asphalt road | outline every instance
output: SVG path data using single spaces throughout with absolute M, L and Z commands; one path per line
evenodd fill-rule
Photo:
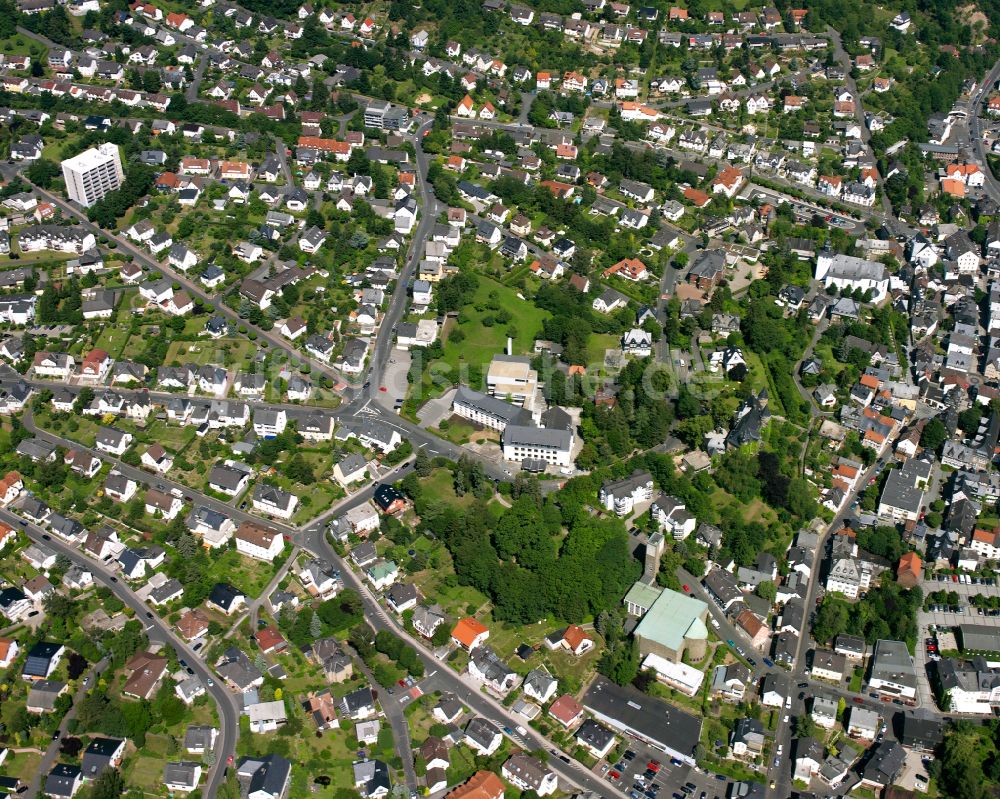
M 404 314 L 409 288 L 424 250 L 424 244 L 431 236 L 438 214 L 443 207 L 438 202 L 427 179 L 429 163 L 428 157 L 422 148 L 423 137 L 433 125 L 433 119 L 421 123 L 413 136 L 417 174 L 416 182 L 420 195 L 420 218 L 411 238 L 408 254 L 379 329 L 375 345 L 369 358 L 369 374 L 380 379 L 371 379 L 367 398 L 362 391 L 359 397 L 369 399 L 378 392 L 378 387 L 388 362 L 396 327 Z
M 292 364 L 308 363 L 311 368 L 328 377 L 336 383 L 343 381 L 344 377 L 336 370 L 316 359 L 311 358 L 288 344 L 275 329 L 267 331 L 253 325 L 247 320 L 240 318 L 238 313 L 223 303 L 218 295 L 211 295 L 195 280 L 182 273 L 152 259 L 146 251 L 136 246 L 131 240 L 113 231 L 105 230 L 93 224 L 72 204 L 36 185 L 33 189 L 58 208 L 67 216 L 99 237 L 106 237 L 115 241 L 120 250 L 132 256 L 139 265 L 179 283 L 190 296 L 201 300 L 205 308 L 209 308 L 236 323 L 252 330 L 276 350 L 283 353 Z
M 456 673 L 437 660 L 421 639 L 410 636 L 390 612 L 381 606 L 368 588 L 346 562 L 338 556 L 328 541 L 324 530 L 310 529 L 299 538 L 302 548 L 335 564 L 340 570 L 346 587 L 354 589 L 361 596 L 366 620 L 376 632 L 384 630 L 406 641 L 416 650 L 425 667 L 425 673 L 436 672 L 435 680 L 455 695 L 476 714 L 513 729 L 522 724 L 522 720 L 489 695 L 482 692 L 472 679 Z M 558 756 L 549 759 L 549 766 L 559 776 L 561 789 L 566 790 L 567 784 L 594 791 L 603 796 L 625 796 L 620 790 L 600 779 L 574 760 L 566 764 Z M 514 735 L 515 742 L 530 750 L 550 750 L 552 744 L 527 727 L 527 735 Z
M 1000 76 L 1000 62 L 999 60 L 985 77 L 974 94 L 969 105 L 969 115 L 967 119 L 970 141 L 986 175 L 985 190 L 996 201 L 1000 201 L 1000 183 L 994 175 L 987 160 L 982 135 L 982 131 L 980 119 L 985 99 L 992 91 Z
M 805 603 L 807 613 L 815 608 L 820 579 L 820 564 L 825 554 L 830 534 L 841 527 L 850 513 L 850 507 L 855 497 L 862 488 L 867 487 L 869 481 L 891 456 L 891 448 L 887 448 L 885 454 L 875 461 L 856 483 L 856 489 L 847 496 L 842 509 L 826 528 L 813 555 L 812 568 Z M 772 777 L 776 786 L 767 795 L 781 799 L 791 795 L 792 783 L 792 764 L 789 756 L 791 752 L 792 724 L 784 724 L 779 726 L 774 745 L 782 745 L 785 753 L 785 762 Z M 807 668 L 806 656 L 812 640 L 808 631 L 804 628 L 799 638 L 798 648 L 791 672 L 784 672 L 786 696 L 797 696 L 796 684 L 806 678 Z M 798 700 L 793 700 L 793 714 L 806 711 L 803 704 L 794 704 Z M 857 695 L 848 693 L 851 699 Z
M 84 555 L 78 550 L 49 535 L 41 528 L 4 509 L 0 513 L 0 519 L 27 535 L 34 542 L 41 543 L 77 564 L 85 567 L 92 572 L 95 582 L 108 588 L 135 613 L 136 618 L 142 621 L 150 638 L 156 638 L 174 649 L 178 656 L 185 659 L 217 705 L 220 723 L 220 730 L 215 749 L 220 755 L 209 769 L 202 793 L 207 797 L 214 797 L 225 776 L 227 756 L 234 753 L 239 730 L 239 711 L 235 699 L 219 681 L 215 681 L 207 665 L 173 630 L 144 604 L 135 593 L 103 564 Z
M 24 799 L 33 799 L 37 795 L 49 773 L 59 758 L 62 739 L 67 733 L 67 727 L 70 720 L 75 718 L 78 706 L 91 686 L 93 686 L 108 665 L 108 659 L 104 658 L 97 663 L 92 665 L 79 685 L 73 697 L 73 704 L 59 723 L 58 734 L 50 743 L 24 795 Z

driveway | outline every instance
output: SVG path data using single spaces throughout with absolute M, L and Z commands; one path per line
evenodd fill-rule
M 457 389 L 451 389 L 439 398 L 428 400 L 418 412 L 418 417 L 422 426 L 426 428 L 433 428 L 438 426 L 441 420 L 449 418 L 452 414 L 451 407 Z
M 927 624 L 923 618 L 923 614 L 918 614 L 918 637 L 914 657 L 914 667 L 917 677 L 917 684 L 919 706 L 930 709 L 937 707 L 930 684 L 927 667 L 930 662 L 927 657 L 924 641 L 929 635 Z

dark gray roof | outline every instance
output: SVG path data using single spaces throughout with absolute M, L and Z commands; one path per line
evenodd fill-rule
M 291 770 L 291 762 L 277 754 L 270 754 L 263 757 L 247 757 L 241 760 L 238 769 L 238 775 L 250 777 L 247 792 L 251 794 L 261 791 L 275 798 L 281 795 L 290 776 Z
M 530 421 L 530 414 L 523 409 L 492 396 L 460 384 L 453 399 L 454 404 L 471 408 L 479 412 L 493 417 L 506 424 L 526 423 Z
M 46 779 L 44 786 L 44 793 L 50 796 L 63 797 L 73 796 L 74 788 L 82 772 L 79 766 L 68 764 L 58 763 L 52 769 Z
M 665 750 L 689 762 L 694 762 L 694 748 L 700 739 L 701 720 L 697 717 L 657 699 L 643 694 L 631 688 L 623 688 L 599 676 L 584 695 L 583 704 L 599 718 L 629 734 L 634 734 L 663 746 Z
M 99 737 L 91 740 L 82 758 L 82 770 L 86 779 L 93 779 L 111 765 L 111 759 L 122 743 L 122 739 L 116 739 Z

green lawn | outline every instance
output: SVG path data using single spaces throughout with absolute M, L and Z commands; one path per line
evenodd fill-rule
M 473 503 L 474 499 L 471 493 L 458 497 L 454 491 L 452 474 L 447 468 L 437 468 L 424 482 L 425 490 L 432 496 L 441 501 L 461 507 L 467 507 Z
M 163 781 L 163 771 L 165 763 L 164 759 L 141 754 L 131 760 L 126 772 L 128 783 L 137 787 L 145 792 L 153 794 L 158 793 Z
M 38 42 L 26 36 L 18 34 L 12 37 L 0 40 L 0 52 L 9 55 L 30 55 L 34 57 L 40 57 L 44 59 L 46 54 L 46 48 Z
M 469 442 L 472 436 L 484 432 L 478 429 L 473 425 L 456 417 L 451 417 L 453 418 L 441 421 L 444 426 L 439 425 L 437 432 L 444 438 L 457 445 L 461 445 Z
M 476 383 L 476 375 L 484 373 L 493 356 L 505 352 L 508 334 L 512 334 L 514 354 L 526 354 L 532 352 L 535 339 L 549 313 L 536 307 L 529 301 L 518 298 L 517 291 L 485 276 L 479 276 L 479 286 L 471 304 L 463 309 L 458 320 L 449 321 L 445 340 L 443 361 L 432 365 L 432 369 L 440 376 L 432 387 L 430 374 L 425 375 L 425 394 L 439 395 L 445 385 L 468 381 Z M 503 311 L 511 316 L 510 322 L 495 322 L 495 316 Z M 461 335 L 456 337 L 456 331 L 461 331 Z
M 301 501 L 292 519 L 292 523 L 298 525 L 302 524 L 314 518 L 330 508 L 334 503 L 345 496 L 344 490 L 334 483 L 327 483 L 321 479 L 303 491 L 301 486 L 296 483 L 295 490 Z
M 606 349 L 617 349 L 620 345 L 620 341 L 619 337 L 613 334 L 600 334 L 592 333 L 588 339 L 587 352 L 588 368 L 595 366 L 599 369 L 603 367 Z
M 112 324 L 104 326 L 94 345 L 97 348 L 105 350 L 112 358 L 116 360 L 120 358 L 122 351 L 128 342 L 129 336 L 128 328 Z
M 226 550 L 213 562 L 210 574 L 213 580 L 229 582 L 248 596 L 259 596 L 275 573 L 277 566 L 241 556 L 234 550 Z
M 157 420 L 149 426 L 143 435 L 144 439 L 151 443 L 155 442 L 159 443 L 167 449 L 175 453 L 180 453 L 186 449 L 196 437 L 196 432 L 192 426 L 180 426 L 176 424 L 169 424 L 161 420 Z
M 41 755 L 33 752 L 26 752 L 16 753 L 10 752 L 7 759 L 2 768 L 3 773 L 7 776 L 16 777 L 26 782 L 30 782 L 37 771 L 41 761 Z
M 215 364 L 231 368 L 239 368 L 252 354 L 257 345 L 247 340 L 222 338 L 216 341 L 175 341 L 170 344 L 165 360 L 166 365 L 177 363 L 193 363 L 197 365 Z

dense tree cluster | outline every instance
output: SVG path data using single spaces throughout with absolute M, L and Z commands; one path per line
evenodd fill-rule
M 442 280 L 436 289 L 435 295 L 438 309 L 438 314 L 442 316 L 448 313 L 459 311 L 463 306 L 471 302 L 479 285 L 479 280 L 475 273 L 468 271 L 461 271 Z
M 638 575 L 639 567 L 628 552 L 627 535 L 620 521 L 595 518 L 572 500 L 564 504 L 562 492 L 543 500 L 535 494 L 523 493 L 509 509 L 496 510 L 479 499 L 466 510 L 440 503 L 437 498 L 424 492 L 418 481 L 406 482 L 421 520 L 419 528 L 441 539 L 451 554 L 459 581 L 477 588 L 492 600 L 496 619 L 518 623 L 533 623 L 550 615 L 574 623 L 616 605 Z M 456 479 L 467 480 L 458 469 Z
M 358 593 L 348 588 L 332 599 L 324 601 L 316 610 L 316 614 L 321 620 L 325 624 L 335 631 L 345 630 L 357 624 L 363 617 L 361 600 Z
M 860 549 L 885 559 L 893 563 L 897 562 L 908 550 L 896 528 L 889 526 L 880 526 L 878 527 L 861 527 L 856 534 L 856 542 Z
M 88 209 L 88 218 L 103 228 L 113 228 L 118 218 L 123 216 L 138 200 L 147 194 L 152 186 L 155 176 L 155 172 L 151 167 L 141 164 L 131 164 L 127 172 L 124 181 L 119 189 L 108 194 Z
M 567 382 L 565 397 L 553 396 L 552 402 L 581 406 L 581 433 L 585 442 L 576 463 L 583 468 L 594 468 L 609 461 L 630 455 L 636 449 L 649 449 L 662 443 L 666 437 L 673 419 L 673 408 L 668 396 L 671 383 L 668 373 L 662 369 L 647 373 L 654 365 L 651 359 L 630 361 L 619 375 L 619 390 L 614 404 L 598 404 L 578 390 L 579 382 L 573 381 Z
M 837 594 L 827 594 L 818 607 L 812 634 L 817 641 L 827 643 L 842 632 L 862 636 L 870 645 L 881 639 L 906 641 L 912 652 L 917 636 L 917 613 L 923 601 L 923 594 L 919 588 L 906 589 L 884 576 L 882 584 L 869 590 L 866 597 L 853 604 Z
M 1000 757 L 996 756 L 1000 748 L 1000 724 L 993 718 L 980 727 L 967 720 L 954 720 L 945 732 L 944 740 L 936 752 L 936 756 L 928 766 L 929 775 L 937 779 L 941 794 L 955 799 L 985 799 L 996 794 L 997 786 L 1000 781 Z
M 63 281 L 55 281 L 49 280 L 46 284 L 36 306 L 36 321 L 42 325 L 62 324 L 71 325 L 78 325 L 83 321 L 80 282 L 75 276 Z

